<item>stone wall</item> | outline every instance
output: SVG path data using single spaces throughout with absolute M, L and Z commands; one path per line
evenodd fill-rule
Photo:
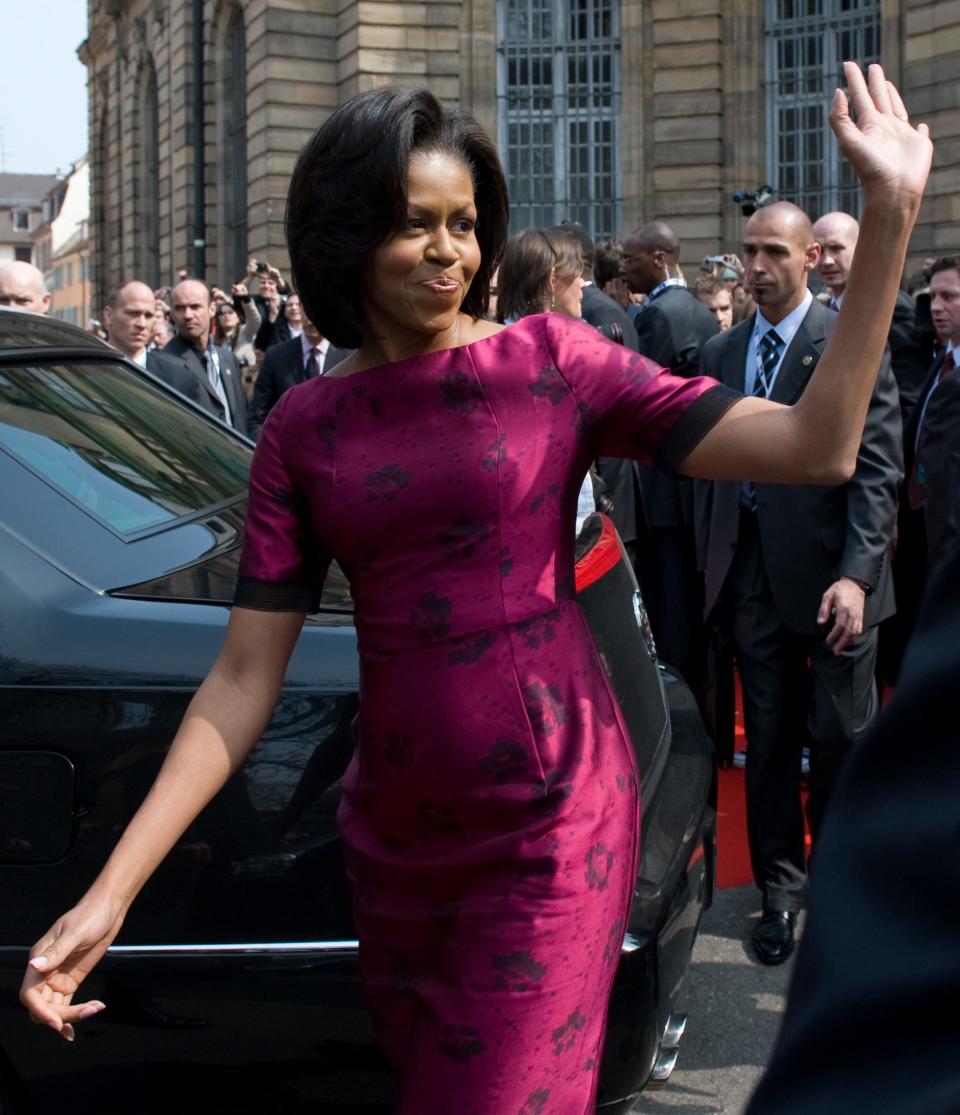
M 935 146 L 934 165 L 918 224 L 911 246 L 911 265 L 917 265 L 926 257 L 960 252 L 960 0 L 902 0 L 902 11 L 899 5 L 893 8 L 900 33 L 899 49 L 900 78 L 912 119 L 928 122 Z
M 286 267 L 282 218 L 289 175 L 305 140 L 339 102 L 361 90 L 389 84 L 426 86 L 448 103 L 462 103 L 496 136 L 496 0 L 393 2 L 382 0 L 204 0 L 204 182 L 207 278 L 225 282 L 223 249 L 225 238 L 224 116 L 225 28 L 238 3 L 246 29 L 247 238 L 249 251 Z M 706 254 L 737 247 L 745 220 L 730 194 L 765 181 L 763 0 L 621 0 L 622 117 L 621 134 L 623 233 L 652 218 L 664 219 L 675 227 L 683 243 L 682 260 L 689 274 Z M 171 282 L 180 268 L 194 269 L 193 0 L 89 0 L 89 37 L 80 51 L 89 73 L 95 282 L 99 297 L 112 282 L 138 274 L 143 253 L 135 234 L 145 205 L 157 206 L 162 281 Z M 960 247 L 960 0 L 885 0 L 883 36 L 886 67 L 901 81 L 912 113 L 929 121 L 937 144 L 936 167 L 913 246 L 913 259 Z M 156 72 L 159 165 L 154 198 L 138 169 L 144 156 L 140 128 L 143 75 L 150 65 Z

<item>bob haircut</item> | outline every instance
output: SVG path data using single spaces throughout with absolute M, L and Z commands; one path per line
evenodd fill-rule
M 306 314 L 322 334 L 339 347 L 359 347 L 367 333 L 363 317 L 362 292 L 365 268 L 373 252 L 399 232 L 407 218 L 406 174 L 412 153 L 446 152 L 461 160 L 471 173 L 478 216 L 476 232 L 482 260 L 461 308 L 476 319 L 484 315 L 490 283 L 506 238 L 509 205 L 505 180 L 494 145 L 476 121 L 463 111 L 443 108 L 433 95 L 424 90 L 380 89 L 359 94 L 340 106 L 320 128 L 301 153 L 291 179 L 286 208 L 286 233 L 294 288 L 298 291 Z
M 526 230 L 511 236 L 504 249 L 498 274 L 497 317 L 499 321 L 514 320 L 547 310 L 551 303 L 550 275 L 554 272 L 561 288 L 582 274 L 583 261 L 579 245 L 573 239 L 557 238 L 542 230 Z

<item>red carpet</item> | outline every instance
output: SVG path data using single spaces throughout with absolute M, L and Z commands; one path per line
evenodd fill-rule
M 718 854 L 717 884 L 720 889 L 742 885 L 753 882 L 747 838 L 745 798 L 745 773 L 743 768 L 734 767 L 728 770 L 720 770 L 718 781 Z M 744 749 L 745 743 L 740 686 L 738 680 L 736 684 L 735 731 L 735 750 Z M 809 847 L 809 832 L 806 839 Z

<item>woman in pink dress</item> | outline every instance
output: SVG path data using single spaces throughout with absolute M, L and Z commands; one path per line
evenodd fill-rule
M 850 473 L 932 150 L 923 128 L 914 131 L 895 91 L 872 66 L 867 87 L 857 67 L 846 67 L 857 124 L 839 92 L 831 116 L 842 146 L 865 185 L 863 232 L 837 329 L 800 402 L 793 408 L 734 395 L 711 380 L 674 378 L 584 325 L 551 313 L 529 316 L 506 330 L 480 316 L 506 231 L 506 191 L 493 147 L 469 117 L 443 110 L 428 93 L 384 91 L 361 95 L 335 112 L 304 151 L 291 183 L 287 230 L 294 276 L 306 311 L 326 337 L 359 350 L 330 374 L 290 390 L 270 415 L 255 455 L 240 581 L 223 649 L 188 711 L 153 788 L 89 892 L 33 948 L 21 995 L 33 1018 L 66 1036 L 104 1004 L 73 1002 L 79 984 L 114 938 L 136 893 L 185 828 L 244 759 L 268 723 L 305 614 L 315 607 L 326 568 L 335 557 L 350 577 L 362 667 L 355 757 L 344 779 L 340 822 L 351 876 L 364 979 L 381 1040 L 399 1075 L 403 1115 L 585 1115 L 594 1102 L 606 1007 L 635 876 L 638 824 L 637 775 L 621 718 L 573 592 L 573 530 L 576 496 L 588 464 L 598 454 L 636 457 L 699 477 L 834 483 Z

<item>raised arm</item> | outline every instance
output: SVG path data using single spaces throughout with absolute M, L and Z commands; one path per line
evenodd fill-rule
M 881 66 L 871 64 L 866 82 L 856 63 L 843 64 L 850 98 L 837 89 L 829 119 L 841 149 L 861 180 L 865 199 L 860 236 L 837 325 L 825 351 L 799 400 L 791 408 L 753 397 L 737 401 L 681 463 L 683 474 L 711 479 L 742 479 L 778 483 L 842 483 L 854 473 L 867 409 L 889 329 L 910 234 L 915 224 L 933 153 L 926 125 L 913 128 L 897 89 L 885 79 Z
M 263 612 L 234 607 L 221 653 L 190 704 L 157 779 L 96 880 L 81 901 L 50 928 L 33 948 L 19 996 L 36 1023 L 50 1026 L 68 1040 L 73 1040 L 73 1024 L 104 1009 L 100 1001 L 73 1003 L 78 987 L 115 938 L 134 898 L 191 822 L 243 762 L 269 722 L 281 690 L 284 674 L 305 617 L 300 612 Z

